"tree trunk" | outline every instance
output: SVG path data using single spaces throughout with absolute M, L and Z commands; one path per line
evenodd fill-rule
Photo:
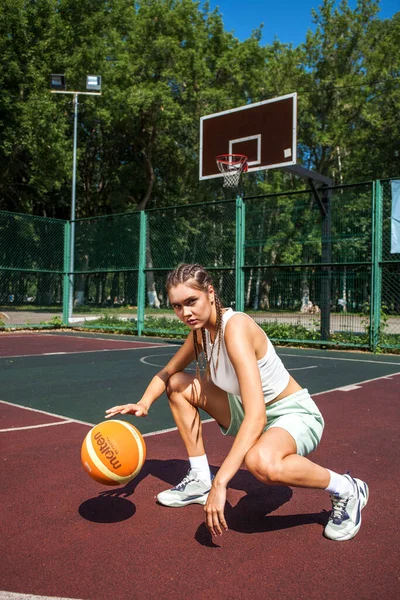
M 247 288 L 246 297 L 246 306 L 249 306 L 250 304 L 251 292 L 253 277 L 253 270 L 251 267 L 250 271 Z
M 151 269 L 153 268 L 153 264 L 152 257 L 150 239 L 150 233 L 147 229 L 146 240 L 146 267 L 150 270 L 146 271 L 147 295 L 149 307 L 160 309 L 160 302 L 157 293 L 155 284 L 154 273 Z

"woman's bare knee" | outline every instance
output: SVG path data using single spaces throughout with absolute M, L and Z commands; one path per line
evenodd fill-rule
M 193 405 L 197 405 L 196 399 L 198 395 L 198 391 L 195 378 L 184 372 L 177 372 L 172 375 L 167 382 L 166 391 L 169 401 L 174 402 L 184 399 Z
M 281 480 L 282 461 L 264 448 L 260 448 L 256 445 L 248 452 L 245 458 L 245 464 L 248 470 L 258 479 L 264 482 L 272 483 L 279 483 Z
M 187 385 L 187 381 L 185 381 L 186 377 L 183 372 L 176 372 L 169 378 L 166 387 L 166 392 L 169 397 L 175 392 L 179 392 L 178 393 L 183 391 Z

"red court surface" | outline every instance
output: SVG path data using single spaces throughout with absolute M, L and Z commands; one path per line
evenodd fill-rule
M 330 506 L 328 494 L 322 491 L 263 485 L 242 468 L 231 482 L 228 490 L 226 512 L 229 529 L 222 537 L 212 540 L 204 525 L 203 506 L 194 505 L 181 509 L 170 509 L 157 505 L 154 498 L 159 491 L 178 483 L 188 467 L 183 446 L 177 431 L 146 437 L 148 458 L 140 475 L 124 488 L 105 488 L 92 481 L 80 465 L 80 447 L 89 427 L 72 422 L 56 426 L 17 430 L 30 424 L 48 423 L 46 416 L 0 403 L 7 429 L 13 422 L 15 430 L 2 433 L 2 502 L 0 506 L 1 534 L 3 552 L 0 589 L 14 592 L 90 600 L 144 600 L 165 598 L 218 599 L 276 598 L 280 600 L 335 598 L 374 600 L 378 598 L 397 599 L 400 594 L 398 575 L 399 553 L 395 533 L 398 521 L 398 470 L 400 374 L 360 385 L 351 391 L 337 391 L 315 395 L 326 421 L 322 443 L 310 458 L 324 466 L 365 479 L 370 487 L 370 500 L 363 512 L 363 523 L 359 534 L 350 542 L 333 542 L 321 536 Z M 232 441 L 221 435 L 217 425 L 213 422 L 204 425 L 204 436 L 210 463 L 216 471 L 226 454 Z
M 62 419 L 57 416 L 52 416 L 51 414 L 39 411 L 26 409 L 0 401 L 1 412 L 0 415 L 0 432 L 1 432 L 7 429 L 16 429 L 26 427 L 31 427 L 45 425 L 52 423 L 57 423 L 62 424 L 70 421 L 67 419 Z
M 37 334 L 36 332 L 31 334 L 27 333 L 4 335 L 0 335 L 0 356 L 9 357 L 54 354 L 86 352 L 113 350 L 120 350 L 149 347 L 162 346 L 163 344 L 151 342 L 120 340 L 101 338 L 80 337 L 76 335 L 69 337 L 64 335 L 46 334 Z

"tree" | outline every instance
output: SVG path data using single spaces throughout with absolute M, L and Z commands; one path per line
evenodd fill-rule
M 61 28 L 58 14 L 54 10 L 54 0 L 44 0 L 38 4 L 20 0 L 3 0 L 0 9 L 0 85 L 2 91 L 0 98 L 0 159 L 1 163 L 0 180 L 1 207 L 10 210 L 54 215 L 56 202 L 61 200 L 60 191 L 70 170 L 70 162 L 67 158 L 68 145 L 65 138 L 66 124 L 47 94 L 42 92 L 47 83 L 52 63 L 55 67 L 62 61 L 60 48 Z M 48 196 L 51 192 L 53 201 L 48 203 Z M 62 203 L 57 210 L 58 214 L 63 211 Z

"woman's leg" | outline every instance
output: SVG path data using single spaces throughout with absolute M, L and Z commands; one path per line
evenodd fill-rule
M 307 488 L 325 489 L 329 487 L 332 504 L 332 510 L 327 524 L 324 530 L 324 536 L 336 541 L 344 541 L 353 538 L 359 530 L 361 525 L 361 510 L 367 505 L 369 493 L 367 484 L 361 480 L 352 478 L 348 474 L 341 476 L 331 472 L 306 458 L 295 454 L 297 449 L 295 441 L 287 431 L 278 427 L 272 427 L 264 433 L 248 453 L 245 459 L 245 464 L 255 477 L 266 483 L 273 484 L 283 484 Z M 344 490 L 340 493 L 330 489 L 332 485 L 331 476 L 337 480 L 342 480 L 348 485 L 348 490 Z
M 199 411 L 200 407 L 224 427 L 228 428 L 231 418 L 228 397 L 226 393 L 211 382 L 201 381 L 184 372 L 179 372 L 170 377 L 167 386 L 167 393 L 172 413 L 180 434 L 183 440 L 190 462 L 190 470 L 184 479 L 173 488 L 162 492 L 157 497 L 158 501 L 165 506 L 174 507 L 180 507 L 195 503 L 205 505 L 211 485 L 211 476 L 202 438 L 202 426 Z
M 205 451 L 202 436 L 202 426 L 198 408 L 202 409 L 224 427 L 228 428 L 230 421 L 230 413 L 228 397 L 226 393 L 211 382 L 204 381 L 200 382 L 195 377 L 183 372 L 179 372 L 170 377 L 167 386 L 167 394 L 174 419 L 184 443 L 189 457 L 194 457 L 204 455 Z
M 270 427 L 260 438 L 247 454 L 245 460 L 246 466 L 256 478 L 266 483 L 275 484 L 282 484 L 299 487 L 327 489 L 330 479 L 330 471 L 316 464 L 304 457 L 296 454 L 297 450 L 296 443 L 292 436 L 285 429 L 278 427 Z

